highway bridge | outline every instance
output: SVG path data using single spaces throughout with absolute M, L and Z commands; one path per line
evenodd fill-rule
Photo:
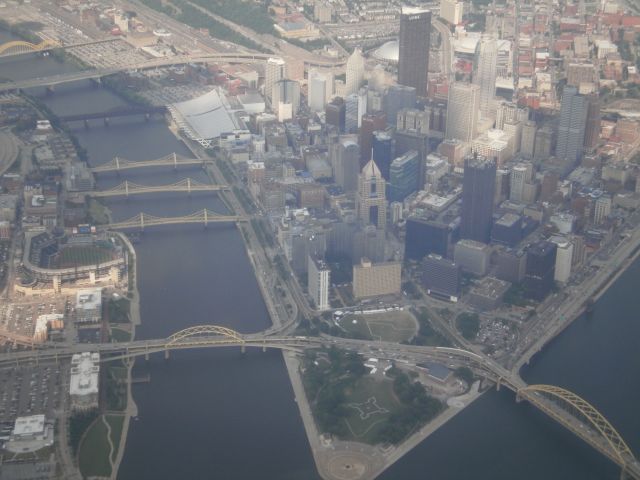
M 144 168 L 170 166 L 176 169 L 180 166 L 189 166 L 198 165 L 203 166 L 209 161 L 202 159 L 184 157 L 175 153 L 172 153 L 168 155 L 157 159 L 138 161 L 134 161 L 118 157 L 115 157 L 110 161 L 90 169 L 94 173 L 119 172 L 125 170 Z
M 50 87 L 60 84 L 76 81 L 92 79 L 98 79 L 102 77 L 125 71 L 136 71 L 188 64 L 203 64 L 219 62 L 241 64 L 249 64 L 265 62 L 274 55 L 254 53 L 217 53 L 188 56 L 184 55 L 179 55 L 172 57 L 161 58 L 130 64 L 125 64 L 115 67 L 93 69 L 23 80 L 0 83 L 0 92 L 40 87 Z M 313 62 L 308 65 L 323 67 L 334 67 L 346 63 L 342 61 Z
M 588 402 L 566 389 L 549 385 L 527 385 L 520 377 L 515 376 L 492 360 L 476 353 L 454 348 L 405 345 L 389 342 L 372 342 L 325 336 L 320 337 L 264 335 L 260 333 L 246 335 L 225 327 L 213 325 L 201 325 L 187 328 L 162 339 L 145 340 L 117 343 L 57 345 L 47 344 L 37 349 L 12 352 L 0 355 L 0 364 L 5 366 L 36 362 L 57 362 L 88 349 L 100 353 L 103 361 L 143 356 L 148 359 L 151 354 L 162 353 L 168 359 L 172 350 L 230 347 L 240 347 L 243 352 L 247 347 L 268 348 L 299 352 L 305 349 L 333 345 L 369 355 L 374 355 L 384 358 L 393 358 L 402 355 L 417 362 L 429 359 L 439 361 L 451 366 L 467 366 L 478 374 L 515 391 L 517 401 L 525 400 L 562 425 L 619 466 L 622 471 L 622 478 L 640 479 L 640 465 L 626 443 L 612 425 Z
M 225 185 L 218 185 L 202 183 L 190 178 L 187 178 L 175 183 L 166 185 L 140 185 L 126 180 L 120 184 L 110 189 L 80 192 L 87 196 L 99 198 L 125 196 L 146 194 L 153 193 L 178 192 L 186 192 L 190 194 L 193 192 L 221 191 L 230 189 Z
M 91 40 L 74 44 L 69 44 L 65 45 L 49 40 L 44 40 L 37 44 L 26 41 L 14 40 L 16 41 L 10 41 L 0 45 L 0 58 L 17 56 L 32 53 L 44 52 L 52 50 L 66 49 L 110 42 L 118 41 L 121 39 L 114 37 L 95 40 Z
M 126 106 L 124 107 L 119 107 L 109 110 L 101 112 L 87 113 L 68 115 L 61 115 L 57 117 L 64 122 L 85 121 L 96 119 L 100 119 L 107 120 L 112 118 L 129 116 L 140 115 L 151 116 L 149 115 L 163 114 L 167 112 L 167 106 Z
M 159 217 L 141 212 L 135 216 L 123 221 L 106 224 L 100 226 L 101 229 L 112 230 L 137 229 L 143 230 L 148 227 L 166 225 L 189 224 L 200 224 L 206 227 L 210 224 L 219 223 L 235 223 L 247 221 L 247 217 L 236 215 L 225 215 L 209 210 L 205 208 L 196 212 L 184 216 L 166 217 Z

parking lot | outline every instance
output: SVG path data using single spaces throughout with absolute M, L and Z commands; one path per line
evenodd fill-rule
M 63 314 L 68 313 L 68 309 L 71 304 L 67 302 L 72 300 L 68 297 L 64 297 L 49 295 L 40 297 L 28 302 L 19 302 L 4 304 L 0 305 L 0 329 L 12 333 L 29 337 L 33 336 L 38 316 L 46 314 Z
M 60 397 L 67 391 L 62 383 L 61 368 L 69 368 L 58 365 L 47 365 L 45 366 L 34 366 L 16 367 L 0 369 L 0 420 L 1 428 L 5 429 L 7 425 L 13 426 L 16 417 L 37 414 L 44 414 L 48 418 L 54 418 L 56 409 L 60 408 Z

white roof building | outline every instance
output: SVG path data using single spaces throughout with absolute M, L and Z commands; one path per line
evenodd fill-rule
M 224 93 L 220 90 L 215 89 L 199 97 L 186 101 L 172 104 L 167 106 L 178 126 L 186 132 L 189 137 L 205 146 L 209 146 L 212 139 L 218 138 L 222 133 L 241 129 L 241 122 L 236 117 Z
M 102 288 L 92 288 L 88 289 L 81 289 L 76 292 L 76 321 L 83 323 L 87 322 L 91 323 L 95 323 L 100 321 L 102 317 Z
M 70 392 L 72 408 L 79 410 L 94 408 L 98 407 L 99 375 L 99 369 L 100 355 L 97 353 L 84 352 L 80 354 L 73 354 L 71 362 Z

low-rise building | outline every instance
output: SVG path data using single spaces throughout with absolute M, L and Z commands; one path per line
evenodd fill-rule
M 353 267 L 353 295 L 357 299 L 375 296 L 387 295 L 400 293 L 401 287 L 401 262 L 383 262 L 374 264 L 368 258 L 363 258 L 360 264 Z
M 84 353 L 73 355 L 71 361 L 70 390 L 71 406 L 73 410 L 90 410 L 98 407 L 99 377 L 99 367 L 100 357 L 99 353 L 82 352 Z
M 79 323 L 97 323 L 101 321 L 102 317 L 102 288 L 92 288 L 88 289 L 81 289 L 76 292 L 76 321 Z

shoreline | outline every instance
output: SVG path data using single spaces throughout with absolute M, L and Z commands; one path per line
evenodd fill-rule
M 131 418 L 138 415 L 138 408 L 133 397 L 132 388 L 132 371 L 135 364 L 135 359 L 128 361 L 127 380 L 127 402 L 126 407 L 123 413 L 123 423 L 117 455 L 112 465 L 111 479 L 115 480 L 124 456 Z M 141 324 L 139 297 L 137 281 L 137 255 L 134 247 L 125 234 L 119 232 L 115 232 L 127 247 L 130 255 L 129 262 L 129 270 L 133 263 L 133 272 L 128 287 L 131 294 L 130 302 L 131 340 L 135 340 L 135 334 L 136 326 Z

